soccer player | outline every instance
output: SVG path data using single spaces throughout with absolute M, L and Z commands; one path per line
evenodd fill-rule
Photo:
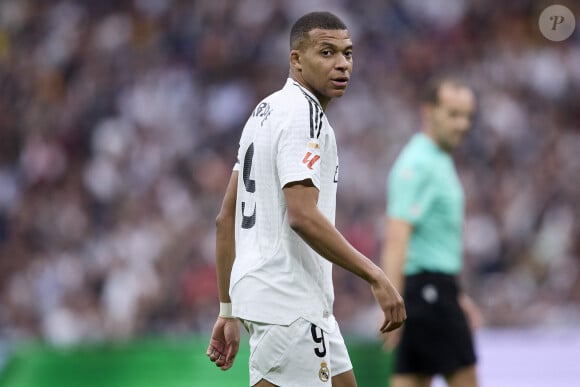
M 349 83 L 353 64 L 352 40 L 346 26 L 339 18 L 329 12 L 315 12 L 304 15 L 296 21 L 291 30 L 289 78 L 282 89 L 270 95 L 258 104 L 245 125 L 240 140 L 238 156 L 217 220 L 216 255 L 220 304 L 220 314 L 215 323 L 207 352 L 211 361 L 224 370 L 231 367 L 239 345 L 239 318 L 250 334 L 250 386 L 312 387 L 317 386 L 354 387 L 356 383 L 348 353 L 333 313 L 332 265 L 337 264 L 368 282 L 377 301 L 384 313 L 380 332 L 391 331 L 401 326 L 406 318 L 403 300 L 380 267 L 355 249 L 334 226 L 339 168 L 336 138 L 324 112 L 330 100 L 343 95 Z
M 464 193 L 456 172 L 450 153 L 458 146 L 470 127 L 475 107 L 474 92 L 463 83 L 451 78 L 438 78 L 428 83 L 422 101 L 422 131 L 414 135 L 399 155 L 389 175 L 387 191 L 387 222 L 381 259 L 383 267 L 397 289 L 403 292 L 408 318 L 403 329 L 386 335 L 386 346 L 391 349 L 397 347 L 394 374 L 391 380 L 391 387 L 429 387 L 434 375 L 442 374 L 450 387 L 477 387 L 472 330 L 480 324 L 481 317 L 474 303 L 458 286 L 458 276 L 462 267 L 462 228 L 464 212 Z

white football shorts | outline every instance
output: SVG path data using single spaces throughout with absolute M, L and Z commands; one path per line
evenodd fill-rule
M 250 357 L 249 361 L 250 375 L 250 387 L 264 379 L 277 386 L 290 387 L 332 386 L 331 377 L 352 370 L 352 364 L 350 360 L 344 340 L 341 334 L 337 322 L 334 330 L 329 333 L 300 317 L 289 326 L 273 325 L 249 321 L 242 321 L 250 335 Z

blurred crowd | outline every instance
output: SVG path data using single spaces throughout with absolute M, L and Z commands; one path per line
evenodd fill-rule
M 214 258 L 215 220 L 235 158 L 240 132 L 249 113 L 261 98 L 283 86 L 288 73 L 289 28 L 296 18 L 311 10 L 329 10 L 343 18 L 353 34 L 355 63 L 351 86 L 344 97 L 331 103 L 327 112 L 339 142 L 340 169 L 337 226 L 356 247 L 378 262 L 385 212 L 385 187 L 388 170 L 403 145 L 419 128 L 418 92 L 427 77 L 443 71 L 465 78 L 478 92 L 476 124 L 456 156 L 459 174 L 466 190 L 465 259 L 463 286 L 481 306 L 488 326 L 549 326 L 580 324 L 580 27 L 568 40 L 553 43 L 540 35 L 537 17 L 548 4 L 543 1 L 392 0 L 343 0 L 311 2 L 306 0 L 84 0 L 0 0 L 0 341 L 39 338 L 62 345 L 95 340 L 125 340 L 148 334 L 178 335 L 209 331 L 217 314 L 218 302 Z M 380 325 L 371 293 L 365 282 L 337 267 L 335 312 L 346 334 L 369 333 Z M 569 6 L 580 25 L 580 6 L 570 1 Z

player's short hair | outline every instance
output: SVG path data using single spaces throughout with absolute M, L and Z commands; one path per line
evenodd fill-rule
M 329 12 L 312 12 L 302 16 L 296 21 L 292 27 L 290 35 L 290 49 L 299 49 L 309 38 L 309 32 L 314 29 L 341 30 L 347 30 L 347 28 L 343 21 L 335 15 Z
M 454 87 L 461 88 L 465 88 L 472 89 L 467 83 L 460 79 L 456 77 L 447 75 L 439 75 L 431 78 L 426 82 L 421 92 L 420 97 L 422 104 L 436 105 L 440 103 L 440 90 L 443 85 L 450 85 Z

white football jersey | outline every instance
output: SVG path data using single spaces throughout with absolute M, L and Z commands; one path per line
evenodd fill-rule
M 287 325 L 301 317 L 328 331 L 334 326 L 333 306 L 334 292 L 332 281 L 332 264 L 314 251 L 289 227 L 287 210 L 283 188 L 287 183 L 310 179 L 319 191 L 318 207 L 331 223 L 335 222 L 336 193 L 338 176 L 338 160 L 335 134 L 315 96 L 292 79 L 288 79 L 284 87 L 261 101 L 248 119 L 241 136 L 237 162 L 235 167 L 239 172 L 236 207 L 236 255 L 230 281 L 230 292 L 234 315 L 242 319 L 273 324 Z

